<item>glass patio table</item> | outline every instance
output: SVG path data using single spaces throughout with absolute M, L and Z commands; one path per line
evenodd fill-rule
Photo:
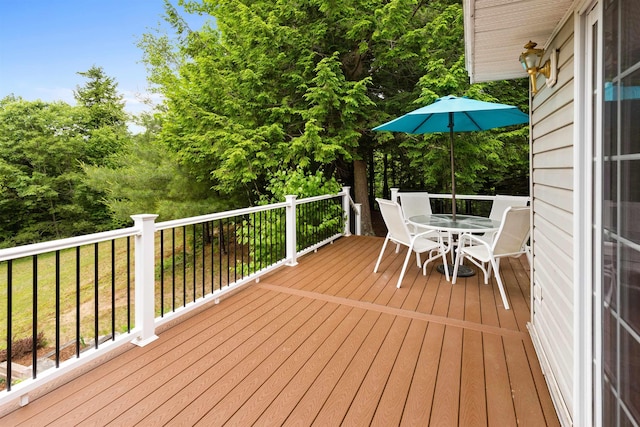
M 409 222 L 415 226 L 430 229 L 451 233 L 454 240 L 457 240 L 458 235 L 464 233 L 476 233 L 478 234 L 497 231 L 500 226 L 500 221 L 495 220 L 485 217 L 457 214 L 454 222 L 452 214 L 431 214 L 429 215 L 420 215 L 409 217 Z M 458 277 L 468 277 L 475 274 L 474 270 L 461 264 L 458 271 Z M 436 267 L 437 271 L 444 274 L 444 264 Z M 453 272 L 453 266 L 449 265 L 449 270 L 450 276 Z M 451 250 L 454 250 L 452 243 Z

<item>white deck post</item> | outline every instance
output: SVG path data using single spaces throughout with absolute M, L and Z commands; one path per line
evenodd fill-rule
M 398 196 L 399 188 L 391 188 L 390 190 L 391 194 L 390 196 L 392 201 L 396 203 L 398 203 Z
M 355 207 L 356 216 L 355 225 L 355 234 L 358 235 L 362 235 L 361 228 L 361 218 L 362 204 L 356 202 Z
M 155 219 L 159 216 L 154 214 L 143 214 L 131 216 L 140 232 L 135 238 L 135 329 L 141 331 L 140 335 L 132 342 L 142 347 L 148 344 L 158 338 L 155 334 L 155 258 L 154 258 Z
M 342 189 L 343 194 L 342 197 L 342 206 L 345 217 L 344 234 L 346 236 L 351 236 L 350 227 L 350 217 L 351 219 L 350 210 L 350 186 L 343 186 Z
M 296 256 L 297 252 L 296 248 L 297 244 L 296 239 L 296 195 L 287 195 L 285 197 L 287 205 L 286 210 L 286 247 L 287 265 L 292 266 L 298 265 L 297 264 Z

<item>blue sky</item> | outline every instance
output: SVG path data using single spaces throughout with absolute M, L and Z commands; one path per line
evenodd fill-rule
M 0 0 L 0 99 L 12 93 L 26 100 L 61 101 L 74 105 L 73 90 L 87 81 L 76 72 L 86 71 L 94 65 L 102 67 L 106 75 L 115 79 L 118 84 L 118 92 L 124 96 L 127 112 L 136 113 L 146 109 L 138 99 L 147 92 L 146 70 L 142 62 L 142 51 L 135 45 L 144 33 L 151 33 L 161 26 L 171 34 L 167 24 L 162 21 L 163 0 Z M 205 18 L 196 16 L 186 16 L 192 29 L 199 29 Z M 172 0 L 172 4 L 177 5 L 177 0 Z

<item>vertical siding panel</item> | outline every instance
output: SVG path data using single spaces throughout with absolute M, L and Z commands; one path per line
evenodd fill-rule
M 558 384 L 567 407 L 572 410 L 573 389 L 573 338 L 574 334 L 572 321 L 574 284 L 571 278 L 573 267 L 573 213 L 576 208 L 573 204 L 573 133 L 574 106 L 573 63 L 574 59 L 573 44 L 573 19 L 569 19 L 550 45 L 560 49 L 560 68 L 557 85 L 552 88 L 543 87 L 533 99 L 532 112 L 532 184 L 533 234 L 534 258 L 532 272 L 535 292 L 532 324 L 542 346 L 537 350 L 543 352 L 548 361 L 553 380 Z

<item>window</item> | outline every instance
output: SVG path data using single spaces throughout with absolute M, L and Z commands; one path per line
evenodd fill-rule
M 602 425 L 640 425 L 640 25 L 640 3 L 636 0 L 606 0 L 603 4 L 604 99 L 602 123 L 603 128 L 602 149 L 602 300 L 601 305 L 602 327 L 602 394 L 603 402 Z

